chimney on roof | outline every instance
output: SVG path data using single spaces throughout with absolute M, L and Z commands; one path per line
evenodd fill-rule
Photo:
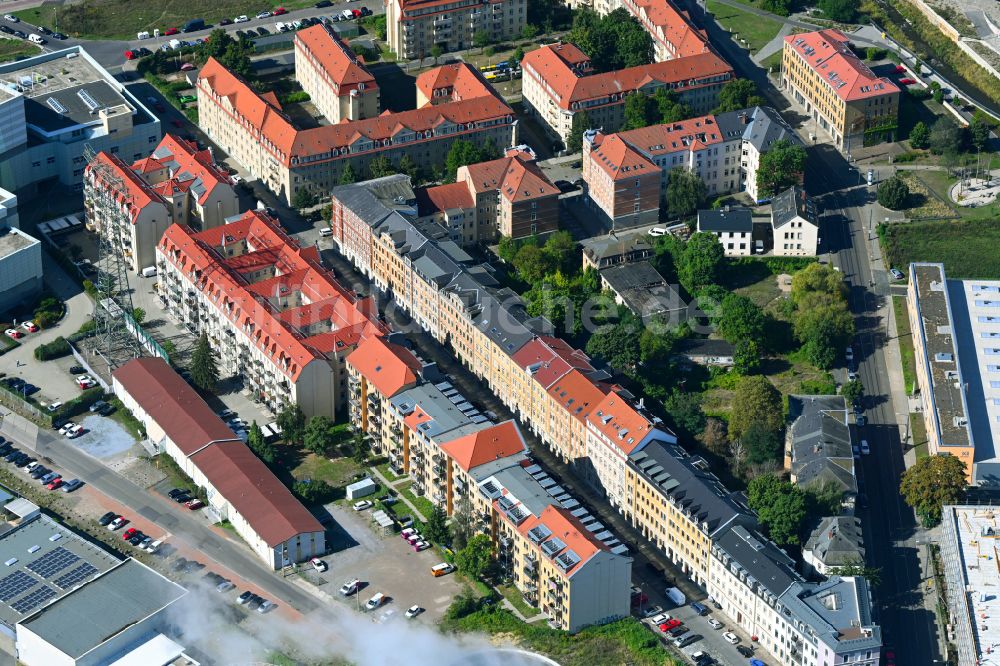
M 744 112 L 739 115 L 741 122 L 741 123 L 745 125 L 748 124 L 750 119 L 748 114 Z

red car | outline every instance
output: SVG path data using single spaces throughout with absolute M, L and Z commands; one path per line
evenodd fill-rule
M 275 16 L 278 16 L 283 15 L 287 13 L 286 9 L 282 7 L 278 7 L 271 13 Z
M 179 29 L 175 28 L 169 28 L 165 30 L 161 33 L 165 36 L 175 35 L 180 33 Z
M 361 10 L 357 9 L 351 9 L 352 13 L 355 18 L 358 18 L 362 16 L 362 14 Z
M 912 85 L 916 83 L 917 82 L 913 79 L 909 78 L 901 78 L 899 81 L 900 84 L 905 85 Z
M 62 478 L 56 477 L 46 486 L 48 490 L 55 490 L 60 488 L 63 484 Z
M 895 68 L 895 72 L 898 73 L 903 73 L 907 70 L 906 69 L 905 67 L 901 65 L 897 65 Z
M 124 52 L 124 57 L 128 60 L 133 60 L 137 58 L 138 57 L 136 52 L 131 50 L 127 50 L 125 51 Z
M 193 499 L 186 503 L 187 508 L 190 510 L 196 510 L 201 508 L 205 505 L 201 500 L 197 499 Z
M 122 538 L 126 541 L 133 537 L 138 531 L 136 528 L 129 528 L 122 534 Z
M 659 625 L 660 631 L 665 633 L 676 627 L 681 625 L 683 623 L 678 619 L 674 618 L 669 620 L 664 623 Z

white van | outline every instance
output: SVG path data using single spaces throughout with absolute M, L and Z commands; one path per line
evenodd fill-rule
M 667 229 L 660 227 L 654 227 L 648 230 L 648 235 L 655 237 L 663 236 L 667 234 Z
M 40 45 L 47 43 L 47 41 L 38 34 L 32 34 L 28 36 L 28 40 L 34 43 Z
M 324 227 L 319 230 L 319 237 L 331 237 L 333 234 L 331 227 Z
M 147 31 L 137 32 L 137 39 L 139 40 L 143 40 L 148 39 L 151 37 L 149 32 Z
M 385 599 L 385 595 L 382 593 L 377 593 L 366 602 L 366 606 L 367 610 L 374 610 L 381 606 Z
M 156 276 L 157 272 L 157 268 L 154 266 L 150 266 L 142 269 L 141 275 L 144 277 L 152 277 Z

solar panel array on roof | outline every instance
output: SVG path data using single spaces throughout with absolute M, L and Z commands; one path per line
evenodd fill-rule
M 559 539 L 554 537 L 542 543 L 541 548 L 545 554 L 551 557 L 566 548 L 566 544 Z
M 57 593 L 50 586 L 42 585 L 42 586 L 12 604 L 11 608 L 22 614 L 33 609 L 49 599 L 55 597 Z
M 31 562 L 25 568 L 37 574 L 43 578 L 47 579 L 66 568 L 80 561 L 80 557 L 61 546 L 60 546 Z
M 569 497 L 564 500 L 559 500 L 563 507 L 569 510 L 573 509 L 579 506 L 579 502 L 575 498 Z
M 58 578 L 53 581 L 55 585 L 63 589 L 67 589 L 87 579 L 99 571 L 89 563 L 85 562 L 84 563 Z
M 433 385 L 438 389 L 443 392 L 449 389 L 453 389 L 453 387 L 448 381 L 443 381 Z
M 7 602 L 24 592 L 34 585 L 38 581 L 22 571 L 16 571 L 0 580 L 0 601 Z
M 595 521 L 594 523 L 586 526 L 588 530 L 595 534 L 606 529 L 601 523 Z
M 561 488 L 561 487 L 557 485 L 553 485 L 553 486 L 546 488 L 546 490 L 550 496 L 555 497 L 565 494 L 565 490 Z

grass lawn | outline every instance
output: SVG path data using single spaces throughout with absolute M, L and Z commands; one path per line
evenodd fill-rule
M 912 395 L 916 387 L 916 375 L 914 346 L 908 317 L 905 296 L 894 296 L 892 300 L 898 341 L 900 350 L 902 369 L 904 379 L 905 389 L 908 395 Z
M 910 420 L 910 434 L 914 446 L 917 459 L 923 458 L 928 456 L 928 443 L 924 421 L 921 414 L 912 412 L 909 416 Z
M 26 57 L 38 55 L 41 50 L 27 42 L 13 39 L 4 38 L 0 40 L 0 62 L 6 62 L 15 60 L 22 56 Z
M 995 252 L 1000 243 L 1000 229 L 993 220 L 953 220 L 892 224 L 881 230 L 883 235 L 883 250 L 892 266 L 908 266 L 910 262 L 929 261 L 943 263 L 950 278 L 1000 279 L 1000 253 Z
M 306 453 L 297 466 L 291 470 L 295 479 L 304 479 L 323 480 L 335 487 L 341 487 L 353 481 L 356 475 L 363 472 L 365 468 L 351 458 L 344 457 L 331 459 L 311 453 Z
M 926 181 L 923 174 L 910 171 L 898 173 L 900 177 L 908 184 L 910 193 L 903 210 L 909 219 L 916 220 L 931 218 L 946 218 L 955 216 L 955 211 L 948 201 L 946 191 L 944 197 L 930 187 Z
M 397 475 L 392 471 L 388 462 L 386 462 L 376 466 L 376 468 L 384 477 L 390 481 L 394 481 L 402 477 L 401 475 Z
M 196 0 L 174 0 L 165 4 L 137 3 L 126 0 L 84 0 L 79 3 L 60 5 L 49 5 L 13 12 L 18 17 L 34 25 L 42 25 L 75 37 L 94 39 L 135 39 L 137 32 L 175 27 L 180 28 L 191 18 L 204 18 L 207 24 L 213 24 L 224 18 L 231 18 L 244 14 L 253 16 L 266 7 L 252 0 L 221 0 L 207 4 Z M 279 4 L 289 10 L 313 6 L 315 0 L 287 0 Z
M 766 70 L 777 73 L 780 70 L 782 58 L 782 52 L 780 50 L 766 58 L 761 63 L 761 67 Z
M 781 23 L 772 19 L 766 18 L 710 0 L 706 4 L 708 12 L 714 15 L 718 23 L 733 34 L 734 39 L 739 39 L 741 43 L 745 42 L 751 53 L 755 53 L 776 36 L 781 28 Z
M 662 642 L 637 620 L 630 618 L 600 626 L 589 627 L 572 636 L 565 632 L 549 628 L 543 622 L 528 624 L 522 622 L 506 609 L 495 608 L 479 611 L 458 620 L 447 620 L 442 623 L 443 629 L 461 632 L 483 632 L 502 636 L 526 649 L 544 654 L 564 666 L 592 666 L 596 664 L 631 664 L 635 666 L 679 666 L 681 662 L 677 660 L 667 651 Z
M 949 201 L 949 191 L 957 180 L 943 171 L 921 172 L 920 177 L 925 187 L 938 196 Z M 994 220 L 1000 217 L 1000 206 L 995 202 L 987 206 L 974 208 L 955 205 L 951 206 L 952 212 L 967 220 Z M 992 167 L 993 161 L 998 158 L 993 157 L 991 161 L 991 168 L 1000 168 L 1000 162 L 996 167 Z
M 528 620 L 539 613 L 538 609 L 525 602 L 521 593 L 512 585 L 497 586 L 497 590 Z
M 433 504 L 425 497 L 415 495 L 410 489 L 411 484 L 407 484 L 396 489 L 400 491 L 402 496 L 406 498 L 422 514 L 424 520 L 428 519 L 433 511 Z M 419 519 L 419 516 L 414 517 Z

